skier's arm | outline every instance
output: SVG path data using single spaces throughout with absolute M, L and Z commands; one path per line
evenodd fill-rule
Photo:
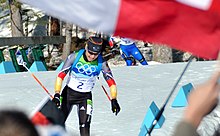
M 107 63 L 107 61 L 106 61 L 104 62 L 103 63 L 102 69 L 103 75 L 107 83 L 110 88 L 111 98 L 112 98 L 111 101 L 111 107 L 113 114 L 114 112 L 116 116 L 120 111 L 120 109 L 121 109 L 117 100 L 117 91 L 116 84 L 113 78 L 112 73 Z
M 117 97 L 117 89 L 115 81 L 113 78 L 113 76 L 111 70 L 108 65 L 107 61 L 105 61 L 104 63 L 103 61 L 102 70 L 103 76 L 107 83 L 110 89 L 111 98 L 114 99 L 118 98 Z
M 55 87 L 55 94 L 58 93 L 60 93 L 62 87 L 62 83 L 65 77 L 69 71 L 75 59 L 75 53 L 73 53 L 69 55 L 65 61 L 63 66 L 59 73 L 58 74 L 57 78 L 56 76 Z
M 115 37 L 111 36 L 109 39 L 109 41 L 108 41 L 111 48 L 117 48 L 118 46 L 116 45 L 120 43 L 120 39 L 119 39 Z

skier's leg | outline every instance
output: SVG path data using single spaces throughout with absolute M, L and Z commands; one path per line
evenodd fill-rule
M 61 106 L 60 110 L 64 113 L 65 121 L 63 122 L 63 126 L 64 125 L 67 118 L 72 108 L 72 104 L 69 103 L 71 102 L 67 99 L 67 95 L 70 95 L 68 93 L 70 88 L 66 86 L 63 90 L 61 95 L 62 99 Z
M 132 60 L 130 59 L 130 55 L 132 55 L 128 52 L 129 46 L 121 46 L 123 45 L 120 46 L 121 50 L 120 49 L 121 56 L 125 61 L 127 66 L 131 66 L 132 64 Z
M 140 51 L 136 46 L 133 46 L 132 51 L 132 56 L 137 60 L 143 65 L 148 65 L 148 64 L 143 55 Z
M 79 119 L 80 131 L 80 135 L 83 136 L 90 136 L 90 127 L 92 111 L 92 100 L 88 99 L 78 105 L 78 111 Z
M 139 60 L 139 62 L 143 65 L 148 65 L 147 61 L 143 58 L 144 59 Z
M 130 57 L 128 57 L 124 59 L 126 63 L 127 66 L 132 66 L 132 59 L 131 61 Z
M 127 57 L 129 56 L 125 54 L 127 53 L 121 52 L 121 56 L 125 61 L 127 66 L 131 66 L 132 64 L 132 59 L 131 61 L 130 57 Z

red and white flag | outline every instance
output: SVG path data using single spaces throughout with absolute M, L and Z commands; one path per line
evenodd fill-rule
M 64 21 L 70 22 L 82 27 L 91 29 L 109 34 L 112 34 L 150 42 L 167 44 L 173 48 L 190 52 L 197 56 L 209 59 L 216 59 L 219 51 L 220 51 L 220 0 L 19 0 L 22 2 L 38 8 L 45 12 L 45 13 L 58 18 Z

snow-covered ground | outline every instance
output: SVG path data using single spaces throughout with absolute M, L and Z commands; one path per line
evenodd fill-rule
M 111 67 L 117 84 L 118 92 L 118 100 L 121 107 L 121 112 L 116 116 L 112 113 L 109 101 L 102 90 L 98 80 L 93 92 L 93 99 L 94 109 L 91 127 L 91 136 L 137 136 L 139 133 L 141 124 L 152 101 L 156 103 L 159 108 L 163 105 L 173 86 L 187 63 L 171 63 L 169 64 L 163 64 L 144 66 L 138 66 L 128 67 L 124 66 L 116 67 Z M 18 73 L 1 74 L 0 77 L 0 108 L 20 108 L 28 114 L 32 112 L 41 100 L 47 95 L 28 72 L 22 72 Z M 191 82 L 194 86 L 204 81 L 208 78 L 215 68 L 216 61 L 208 61 L 206 62 L 193 62 L 185 74 L 166 107 L 164 113 L 165 121 L 163 125 L 160 129 L 156 129 L 152 132 L 152 136 L 170 136 L 172 133 L 177 122 L 181 119 L 184 108 L 172 108 L 171 105 L 181 86 Z M 34 73 L 49 91 L 53 94 L 54 83 L 57 72 L 53 71 L 46 72 L 38 72 Z M 76 112 L 76 108 L 75 106 L 66 123 L 68 131 L 75 136 L 79 135 L 78 126 L 78 120 Z M 207 125 L 207 121 L 212 123 L 208 123 L 210 133 L 218 124 L 219 116 L 218 110 L 215 111 L 215 121 L 210 117 L 205 121 L 200 129 L 204 136 L 209 135 L 204 129 Z M 108 89 L 107 85 L 101 77 L 101 83 Z

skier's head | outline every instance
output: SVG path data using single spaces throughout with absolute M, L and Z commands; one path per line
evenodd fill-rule
M 88 51 L 89 51 L 95 54 L 99 54 L 100 53 L 102 49 L 102 45 L 103 41 L 102 38 L 93 36 L 89 37 L 89 38 L 87 42 L 87 47 Z
M 103 42 L 102 38 L 93 36 L 89 37 L 89 38 L 86 44 L 86 54 L 88 61 L 92 61 L 96 59 L 97 58 L 99 53 L 101 53 L 102 49 L 102 46 Z

